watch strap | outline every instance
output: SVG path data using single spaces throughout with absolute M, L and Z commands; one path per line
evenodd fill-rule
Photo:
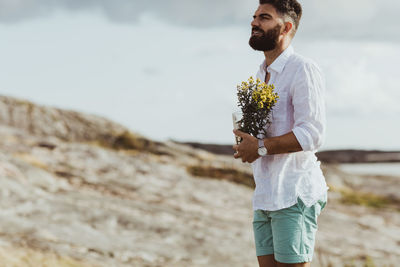
M 264 147 L 265 145 L 264 144 L 264 140 L 262 139 L 258 139 L 258 147 L 261 148 L 259 147 Z

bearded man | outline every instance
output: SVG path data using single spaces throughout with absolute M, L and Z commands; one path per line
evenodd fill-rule
M 318 217 L 327 203 L 328 188 L 315 153 L 323 142 L 326 128 L 324 96 L 325 84 L 322 72 L 313 61 L 294 52 L 291 43 L 299 26 L 303 7 L 295 0 L 261 0 L 251 23 L 252 29 L 249 44 L 253 49 L 263 52 L 265 57 L 257 73 L 257 78 L 269 84 L 274 84 L 279 100 L 273 108 L 270 122 L 267 126 L 267 135 L 259 139 L 241 131 L 234 130 L 234 134 L 242 138 L 241 144 L 233 146 L 235 159 L 240 157 L 242 161 L 251 163 L 256 186 L 253 196 L 253 225 L 256 253 L 260 267 L 280 267 L 284 266 L 309 267 L 313 257 Z

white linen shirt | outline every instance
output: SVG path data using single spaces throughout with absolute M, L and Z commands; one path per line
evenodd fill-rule
M 327 194 L 328 187 L 315 154 L 316 150 L 320 147 L 324 139 L 326 123 L 325 116 L 325 103 L 324 99 L 325 81 L 321 71 L 314 62 L 295 53 L 292 46 L 288 46 L 280 55 L 267 69 L 270 74 L 269 84 L 274 84 L 275 90 L 279 97 L 270 117 L 271 123 L 267 126 L 267 138 L 286 134 L 292 131 L 302 147 L 303 151 L 292 153 L 269 155 L 259 158 L 251 164 L 256 186 L 253 196 L 253 210 L 259 209 L 273 211 L 289 207 L 297 203 L 298 196 L 308 208 Z M 265 81 L 265 69 L 266 63 L 264 59 L 256 76 L 260 81 Z

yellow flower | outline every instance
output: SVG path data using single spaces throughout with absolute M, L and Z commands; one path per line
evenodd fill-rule
M 265 95 L 261 95 L 261 101 L 266 102 L 267 100 L 267 96 Z
M 252 100 L 256 103 L 258 108 L 261 109 L 265 107 L 269 108 L 270 109 L 273 103 L 274 105 L 277 101 L 278 96 L 277 94 L 273 92 L 275 88 L 273 84 L 269 85 L 265 84 L 264 82 L 260 83 L 261 82 L 258 78 L 256 81 L 257 83 L 252 94 Z M 252 81 L 252 76 L 249 80 L 250 84 Z
M 253 84 L 254 82 L 254 80 L 252 76 L 250 76 L 250 78 L 248 80 L 250 84 Z

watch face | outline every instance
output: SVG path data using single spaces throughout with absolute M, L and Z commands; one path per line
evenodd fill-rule
M 267 153 L 267 149 L 264 147 L 260 147 L 258 150 L 258 154 L 261 156 L 265 156 Z

